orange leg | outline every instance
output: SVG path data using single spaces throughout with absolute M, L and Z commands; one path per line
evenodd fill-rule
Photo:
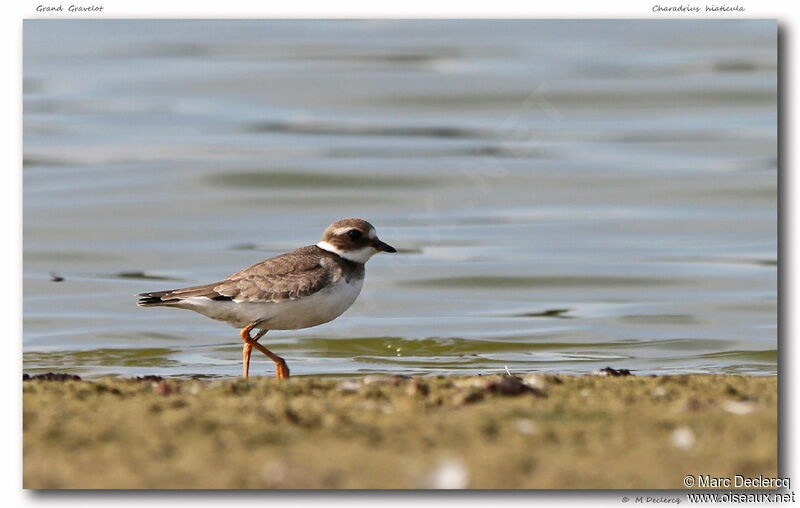
M 252 347 L 249 343 L 245 343 L 243 347 L 243 377 L 248 379 L 250 359 Z
M 252 345 L 246 342 L 243 347 L 243 377 L 248 379 L 250 359 L 252 349 Z M 268 330 L 260 330 L 258 334 L 254 338 L 253 336 L 251 340 L 256 342 L 267 333 Z
M 245 342 L 243 349 L 243 358 L 244 362 L 243 369 L 243 376 L 248 378 L 250 354 L 254 347 L 267 356 L 272 359 L 276 366 L 276 378 L 283 379 L 289 378 L 289 369 L 283 358 L 279 357 L 257 342 L 269 330 L 260 330 L 255 337 L 250 337 L 250 333 L 257 323 L 252 323 L 241 330 L 241 337 Z

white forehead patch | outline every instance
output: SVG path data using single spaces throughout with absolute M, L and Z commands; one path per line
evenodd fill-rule
M 377 237 L 376 232 L 374 228 L 370 228 L 368 235 L 370 239 L 374 239 Z
M 332 231 L 333 236 L 337 236 L 341 235 L 354 228 L 353 228 L 349 226 L 344 226 L 346 227 L 341 227 L 336 229 Z

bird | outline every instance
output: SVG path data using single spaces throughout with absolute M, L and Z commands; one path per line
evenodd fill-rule
M 270 330 L 288 330 L 308 328 L 332 321 L 346 311 L 354 303 L 362 288 L 365 275 L 365 264 L 376 252 L 395 253 L 396 249 L 380 240 L 373 225 L 363 219 L 349 218 L 336 221 L 325 230 L 319 242 L 265 260 L 243 269 L 218 282 L 196 286 L 137 294 L 140 307 L 168 307 L 191 310 L 213 319 L 226 322 L 241 329 L 240 336 L 245 343 L 243 347 L 243 377 L 248 378 L 252 347 L 256 348 L 275 362 L 277 379 L 287 379 L 291 375 L 285 360 L 257 342 Z

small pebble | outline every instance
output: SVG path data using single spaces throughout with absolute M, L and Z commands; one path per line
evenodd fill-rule
M 364 385 L 383 385 L 396 386 L 411 379 L 411 376 L 399 375 L 395 374 L 390 376 L 372 375 L 364 376 L 363 381 Z
M 652 394 L 657 397 L 662 397 L 666 395 L 666 390 L 664 387 L 658 386 L 652 390 Z
M 287 464 L 274 460 L 269 460 L 263 464 L 260 470 L 261 475 L 263 479 L 278 485 L 286 479 L 289 466 Z
M 505 395 L 518 395 L 528 388 L 522 381 L 520 378 L 509 376 L 504 376 L 497 380 L 491 380 L 486 383 L 486 389 L 487 391 L 499 393 Z
M 341 382 L 337 386 L 337 390 L 344 392 L 358 392 L 361 386 L 357 381 L 351 380 L 346 380 Z
M 429 392 L 429 386 L 423 382 L 417 380 L 413 380 L 406 389 L 406 394 L 410 396 L 427 396 Z
M 724 404 L 723 408 L 727 411 L 733 414 L 739 415 L 743 415 L 751 413 L 755 411 L 757 407 L 756 403 L 749 401 L 729 401 Z
M 431 486 L 436 489 L 466 489 L 468 486 L 469 476 L 468 472 L 461 461 L 456 459 L 449 459 L 440 462 L 436 469 L 431 475 Z
M 516 396 L 525 393 L 529 393 L 541 397 L 547 397 L 547 395 L 542 389 L 534 388 L 524 383 L 519 377 L 513 376 L 503 376 L 498 380 L 492 380 L 487 382 L 485 388 L 487 391 L 506 395 Z
M 532 374 L 523 377 L 523 383 L 531 388 L 538 389 L 543 391 L 549 389 L 549 384 L 546 379 L 542 376 L 537 374 Z
M 475 391 L 470 391 L 466 392 L 460 392 L 453 396 L 452 401 L 455 406 L 460 406 L 472 403 L 477 402 L 483 399 L 483 394 L 479 392 Z
M 154 392 L 159 395 L 168 395 L 179 392 L 178 390 L 173 388 L 168 385 L 166 381 L 162 379 L 162 380 L 154 384 Z
M 537 429 L 535 424 L 532 420 L 528 419 L 517 419 L 515 423 L 518 431 L 523 434 L 532 435 L 536 433 Z
M 627 369 L 614 369 L 610 367 L 608 367 L 595 371 L 591 374 L 599 376 L 609 376 L 613 377 L 628 376 L 632 375 L 631 371 Z
M 689 449 L 695 444 L 696 440 L 694 432 L 690 428 L 683 426 L 674 430 L 671 436 L 672 442 L 675 447 L 683 449 Z

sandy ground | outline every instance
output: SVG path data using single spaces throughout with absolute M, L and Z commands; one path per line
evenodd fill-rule
M 525 376 L 427 377 L 413 378 L 372 376 L 350 379 L 293 378 L 287 382 L 264 378 L 213 381 L 103 378 L 95 381 L 34 379 L 23 381 L 23 483 L 25 488 L 235 488 L 550 488 L 682 489 L 686 474 L 777 476 L 777 377 L 699 375 L 658 377 L 565 376 Z

